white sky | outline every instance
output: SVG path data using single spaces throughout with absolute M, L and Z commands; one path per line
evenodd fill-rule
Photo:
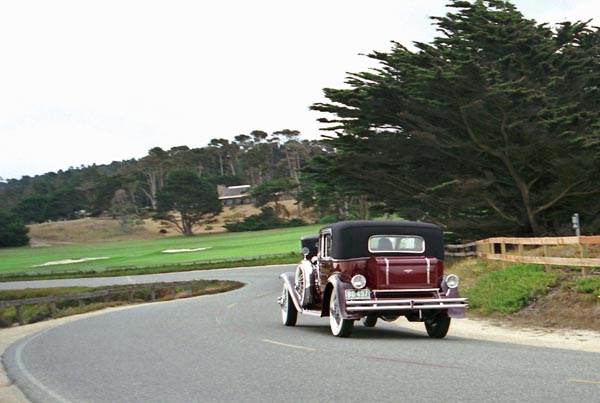
M 300 130 L 304 138 L 319 138 L 318 114 L 307 109 L 311 104 L 323 101 L 322 88 L 341 88 L 347 72 L 359 72 L 375 66 L 363 55 L 374 50 L 390 51 L 392 39 L 409 46 L 413 41 L 430 42 L 436 34 L 428 16 L 446 14 L 445 0 L 314 0 L 292 1 L 281 0 L 167 1 L 132 0 L 14 1 L 0 1 L 0 177 L 5 179 L 36 175 L 82 165 L 102 164 L 145 156 L 150 148 L 157 146 L 167 150 L 174 146 L 204 147 L 212 138 L 228 138 L 257 129 L 269 132 L 284 129 Z M 600 20 L 600 3 L 596 0 L 514 0 L 518 8 L 527 17 L 542 23 L 593 19 L 597 25 Z

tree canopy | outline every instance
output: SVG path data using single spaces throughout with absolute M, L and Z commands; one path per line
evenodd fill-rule
M 7 247 L 27 245 L 29 243 L 28 230 L 19 217 L 7 211 L 0 209 L 0 247 Z
M 332 178 L 413 218 L 435 221 L 457 231 L 481 234 L 548 234 L 564 232 L 572 212 L 578 212 L 600 229 L 599 210 L 591 200 L 600 193 L 600 114 L 600 30 L 582 22 L 565 22 L 552 27 L 527 19 L 508 1 L 453 1 L 449 6 L 457 11 L 433 18 L 440 34 L 432 43 L 415 43 L 415 52 L 396 42 L 390 52 L 374 52 L 368 56 L 380 65 L 372 71 L 352 74 L 347 79 L 348 89 L 324 89 L 329 102 L 316 104 L 311 108 L 331 115 L 322 119 L 337 135 L 329 136 L 328 144 L 336 149 L 335 156 L 319 171 L 311 173 L 318 178 Z
M 113 202 L 116 196 L 118 200 L 127 200 L 129 215 L 151 214 L 158 209 L 157 197 L 170 172 L 183 169 L 192 171 L 214 185 L 220 184 L 228 186 L 246 184 L 255 186 L 273 181 L 288 180 L 300 187 L 299 171 L 308 162 L 309 158 L 320 151 L 317 140 L 301 140 L 299 131 L 284 129 L 270 134 L 259 130 L 252 131 L 250 135 L 238 134 L 233 142 L 225 139 L 212 139 L 207 146 L 200 148 L 190 148 L 184 145 L 165 150 L 159 147 L 151 148 L 146 156 L 138 160 L 127 160 L 105 165 L 82 166 L 36 176 L 0 181 L 0 205 L 18 215 L 27 223 L 38 223 L 50 220 L 74 219 L 83 216 L 112 215 L 115 206 Z
M 193 235 L 193 225 L 219 213 L 222 209 L 218 197 L 216 188 L 209 182 L 201 178 L 193 172 L 185 170 L 176 170 L 171 172 L 168 176 L 165 184 L 159 192 L 157 198 L 159 218 L 164 219 L 174 224 L 185 235 Z

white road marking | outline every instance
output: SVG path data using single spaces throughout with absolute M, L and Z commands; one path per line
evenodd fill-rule
M 272 344 L 281 346 L 286 347 L 311 351 L 317 351 L 317 349 L 303 346 L 293 345 L 275 341 L 267 339 L 261 339 L 261 341 Z
M 575 379 L 567 379 L 568 382 L 577 383 L 595 384 L 600 385 L 600 381 L 587 380 Z
M 16 351 L 15 356 L 16 365 L 18 368 L 29 381 L 47 395 L 48 395 L 55 399 L 59 402 L 64 403 L 72 403 L 60 395 L 53 390 L 46 386 L 41 382 L 32 374 L 26 369 L 22 359 L 22 353 L 27 344 L 39 337 L 43 335 L 51 329 L 48 329 L 37 334 L 19 346 Z

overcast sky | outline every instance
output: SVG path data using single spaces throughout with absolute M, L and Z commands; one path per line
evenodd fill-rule
M 135 1 L 123 0 L 83 1 L 1 1 L 0 9 L 0 177 L 8 179 L 77 167 L 143 157 L 150 148 L 157 146 L 167 150 L 175 146 L 203 147 L 213 138 L 233 139 L 236 135 L 257 130 L 269 132 L 284 129 L 300 130 L 304 138 L 319 138 L 318 114 L 307 109 L 311 104 L 323 101 L 322 89 L 328 87 L 341 88 L 347 72 L 359 72 L 375 66 L 363 55 L 374 50 L 390 51 L 392 39 L 408 46 L 414 41 L 430 42 L 436 34 L 429 17 L 446 14 L 445 0 L 319 0 Z M 594 24 L 600 24 L 600 3 L 596 0 L 515 0 L 515 5 L 527 17 L 542 23 L 594 19 Z

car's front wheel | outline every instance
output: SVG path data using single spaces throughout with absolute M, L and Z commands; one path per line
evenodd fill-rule
M 451 318 L 445 315 L 437 315 L 433 317 L 425 320 L 425 324 L 426 330 L 429 336 L 433 338 L 444 338 L 448 331 L 450 326 Z
M 281 305 L 282 321 L 285 326 L 293 326 L 296 324 L 298 312 L 291 298 L 288 289 L 284 283 L 281 299 Z
M 353 320 L 344 319 L 341 315 L 339 302 L 335 288 L 331 294 L 329 308 L 330 327 L 332 334 L 337 337 L 349 337 L 353 329 L 354 324 Z

